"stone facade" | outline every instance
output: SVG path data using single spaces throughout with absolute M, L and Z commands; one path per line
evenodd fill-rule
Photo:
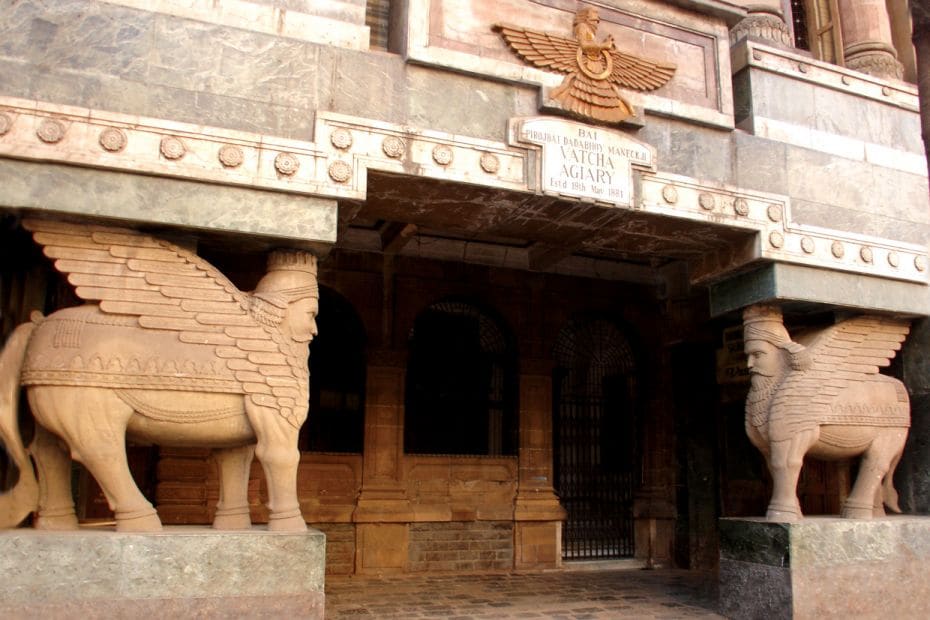
M 610 503 L 612 531 L 627 528 L 631 550 L 605 544 L 604 556 L 633 556 L 648 564 L 714 565 L 718 517 L 762 514 L 769 482 L 742 429 L 742 403 L 748 387 L 738 363 L 725 355 L 742 309 L 754 303 L 781 304 L 789 330 L 824 326 L 854 310 L 913 317 L 930 316 L 927 280 L 930 206 L 916 86 L 881 71 L 864 71 L 791 46 L 780 3 L 668 2 L 599 2 L 599 36 L 612 36 L 618 50 L 677 66 L 670 83 L 652 92 L 624 91 L 638 119 L 617 127 L 583 121 L 549 100 L 564 76 L 525 65 L 492 27 L 505 22 L 570 38 L 576 3 L 553 0 L 272 1 L 274 0 L 0 2 L 0 201 L 4 335 L 32 309 L 70 304 L 18 224 L 20 216 L 108 221 L 164 233 L 211 260 L 243 291 L 256 285 L 264 250 L 285 245 L 320 255 L 321 337 L 329 317 L 352 317 L 358 337 L 357 386 L 325 374 L 343 360 L 338 348 L 311 354 L 311 411 L 297 478 L 304 519 L 328 535 L 328 571 L 338 574 L 556 568 L 566 559 L 581 518 Z M 490 325 L 474 351 L 455 339 L 431 369 L 458 368 L 452 359 L 493 359 L 502 369 L 501 405 L 482 403 L 480 422 L 454 427 L 456 399 L 432 401 L 414 416 L 418 357 L 415 335 L 433 325 L 445 336 Z M 218 496 L 215 468 L 207 452 L 165 447 L 135 474 L 150 481 L 160 518 L 170 524 L 210 523 Z M 898 475 L 905 510 L 926 513 L 926 448 L 924 327 L 905 344 L 903 378 L 914 394 L 914 427 Z M 603 438 L 586 440 L 598 469 L 630 484 L 627 496 L 574 495 L 570 474 L 573 419 L 595 420 Z M 838 505 L 848 491 L 849 471 L 831 464 L 800 481 L 803 511 Z M 895 23 L 845 20 L 849 59 L 875 53 L 894 60 Z M 480 454 L 412 449 L 438 418 Z M 591 361 L 614 328 L 622 336 L 589 386 L 570 371 Z M 255 464 L 249 489 L 253 521 L 265 520 L 267 493 Z M 570 412 L 574 396 L 593 393 L 583 417 Z M 838 2 L 848 16 L 872 1 Z M 614 415 L 596 418 L 595 399 Z M 84 506 L 99 506 L 89 486 Z M 335 420 L 313 427 L 314 414 Z

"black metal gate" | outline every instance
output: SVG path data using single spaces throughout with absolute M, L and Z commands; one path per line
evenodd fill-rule
M 602 320 L 574 321 L 562 331 L 557 342 L 555 355 L 558 366 L 554 377 L 555 466 L 557 492 L 568 513 L 562 534 L 563 558 L 569 560 L 621 558 L 634 555 L 633 504 L 634 475 L 636 468 L 634 401 L 635 386 L 633 357 L 627 340 L 614 324 Z

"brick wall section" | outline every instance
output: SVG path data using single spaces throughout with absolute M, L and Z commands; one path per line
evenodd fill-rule
M 510 570 L 513 566 L 513 523 L 498 521 L 471 521 L 467 522 L 436 522 L 411 524 L 409 530 L 409 549 L 408 568 L 409 572 Z
M 317 529 L 326 534 L 326 573 L 334 575 L 348 575 L 354 573 L 354 567 L 356 547 L 355 543 L 356 537 L 354 524 L 344 523 L 309 523 L 309 527 Z

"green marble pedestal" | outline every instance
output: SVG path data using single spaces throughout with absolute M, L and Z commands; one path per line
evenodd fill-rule
M 730 618 L 802 619 L 853 618 L 928 618 L 930 612 L 930 517 L 895 516 L 866 521 L 813 517 L 794 524 L 768 522 L 762 519 L 720 519 L 720 613 Z
M 299 533 L 273 533 L 258 527 L 252 530 L 219 532 L 205 527 L 174 527 L 159 533 L 120 533 L 96 529 L 67 532 L 51 532 L 26 529 L 0 531 L 0 618 L 244 618 L 324 618 L 325 535 L 315 530 Z

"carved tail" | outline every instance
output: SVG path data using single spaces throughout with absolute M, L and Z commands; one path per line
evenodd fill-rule
M 16 527 L 29 513 L 36 509 L 38 502 L 38 488 L 33 466 L 20 435 L 18 423 L 18 414 L 20 375 L 28 342 L 36 323 L 30 322 L 18 326 L 13 332 L 0 354 L 0 440 L 19 470 L 19 479 L 14 487 L 8 492 L 0 496 L 0 528 Z

